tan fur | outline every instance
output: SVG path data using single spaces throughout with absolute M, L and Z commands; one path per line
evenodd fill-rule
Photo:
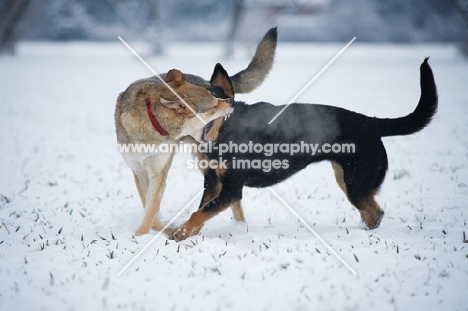
M 166 141 L 173 141 L 187 135 L 201 138 L 201 131 L 205 125 L 187 109 L 183 103 L 179 103 L 183 108 L 180 112 L 174 109 L 170 109 L 159 103 L 161 98 L 173 101 L 180 101 L 170 90 L 159 81 L 152 79 L 143 79 L 131 84 L 124 92 L 119 95 L 116 108 L 115 119 L 118 143 L 156 143 Z M 225 101 L 219 101 L 204 88 L 195 85 L 170 78 L 176 78 L 180 79 L 180 76 L 171 75 L 167 74 L 166 80 L 167 84 L 175 90 L 192 108 L 198 114 L 207 122 L 213 120 L 213 112 L 208 111 L 219 105 L 216 111 L 221 111 L 230 106 Z M 156 132 L 148 118 L 145 103 L 145 98 L 150 98 L 152 103 L 152 110 L 162 127 L 169 132 L 170 137 L 165 137 Z M 177 72 L 182 75 L 180 71 Z
M 188 221 L 187 221 L 181 226 L 175 229 L 170 236 L 176 241 L 180 241 L 186 239 L 186 238 L 196 234 L 200 231 L 206 221 L 218 214 L 219 213 L 207 212 L 203 212 L 199 210 L 193 213 L 190 217 Z
M 345 194 L 347 194 L 346 185 L 344 181 L 343 174 L 343 170 L 341 166 L 337 163 L 332 161 L 331 163 L 335 173 L 335 178 L 339 186 Z
M 366 198 L 364 198 L 356 204 L 352 202 L 348 199 L 350 202 L 352 204 L 360 211 L 361 217 L 363 221 L 369 229 L 372 229 L 378 227 L 383 212 L 379 205 L 375 200 L 375 196 L 378 192 L 378 188 Z M 336 162 L 332 162 L 332 166 L 334 170 L 336 180 L 339 186 L 348 197 L 346 186 L 344 179 L 342 167 Z
M 210 129 L 206 135 L 209 141 L 216 141 L 218 137 L 219 133 L 219 131 L 223 123 L 223 118 L 219 118 L 214 121 L 213 125 Z
M 215 170 L 218 177 L 222 177 L 226 174 L 227 170 L 227 168 L 224 168 L 220 166 L 217 166 Z
M 115 114 L 115 121 L 118 144 L 148 144 L 175 143 L 182 137 L 186 135 L 202 138 L 204 125 L 165 85 L 153 79 L 143 79 L 132 84 L 118 97 Z M 173 154 L 157 153 L 153 154 L 141 153 L 122 153 L 124 159 L 133 172 L 139 195 L 143 205 L 146 209 L 143 221 L 134 234 L 139 235 L 148 233 L 150 229 L 161 230 L 164 225 L 159 219 L 158 215 L 161 199 L 165 188 L 167 175 L 173 159 Z M 177 70 L 171 70 L 165 77 L 165 81 L 193 108 L 205 121 L 209 122 L 232 112 L 231 106 L 226 102 L 217 99 L 204 88 L 186 82 L 182 73 Z M 170 136 L 162 136 L 155 130 L 148 117 L 145 101 L 146 98 L 150 98 L 152 111 L 161 126 L 168 132 Z M 173 109 L 161 103 L 160 98 L 176 103 Z
M 203 198 L 201 203 L 200 206 L 204 206 L 206 204 L 214 198 L 220 193 L 221 189 L 221 183 L 218 183 L 214 188 L 213 186 L 213 191 L 208 191 L 206 188 L 203 195 Z
M 218 183 L 215 187 L 211 188 L 214 189 L 211 191 L 205 190 L 200 206 L 204 206 L 205 205 L 214 198 L 219 195 L 220 192 L 222 188 L 222 184 Z M 239 201 L 232 204 L 231 207 L 233 214 L 235 220 L 239 222 L 245 222 L 245 219 L 242 207 L 240 201 Z M 225 174 L 226 170 L 221 168 L 216 168 L 216 172 L 217 176 L 222 176 Z M 205 155 L 201 155 L 201 158 L 207 159 L 209 158 Z
M 188 221 L 179 227 L 174 229 L 170 235 L 171 238 L 177 241 L 183 240 L 191 236 L 198 234 L 201 229 L 206 221 L 217 215 L 220 212 L 202 212 L 200 209 L 191 215 Z M 232 202 L 232 208 L 234 215 L 235 220 L 242 222 L 245 222 L 245 220 L 240 201 Z
M 362 200 L 357 206 L 361 214 L 361 218 L 369 229 L 373 229 L 378 227 L 382 216 L 383 211 L 381 209 L 379 205 L 376 201 L 374 197 L 375 194 L 371 194 L 366 198 L 362 199 Z
M 241 203 L 241 201 L 236 201 L 238 202 L 233 203 L 231 207 L 231 208 L 233 212 L 234 219 L 239 222 L 245 222 L 245 219 Z
M 139 195 L 142 202 L 142 205 L 145 206 L 146 204 L 146 192 L 147 188 L 146 179 L 145 177 L 143 180 L 140 180 L 140 179 L 136 173 L 134 173 L 134 180 L 136 184 Z
M 179 241 L 183 240 L 193 235 L 197 234 L 201 229 L 206 221 L 219 214 L 219 210 L 214 212 L 210 212 L 199 210 L 195 211 L 186 222 L 180 226 L 172 230 L 172 231 L 169 235 L 170 238 Z M 221 210 L 230 205 L 232 206 L 233 211 L 235 219 L 239 221 L 245 221 L 245 220 L 240 203 L 240 201 L 233 201 L 229 202 L 223 202 Z

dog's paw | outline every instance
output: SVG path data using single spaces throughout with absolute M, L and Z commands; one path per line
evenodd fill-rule
M 187 223 L 183 225 L 182 226 L 171 229 L 169 235 L 168 233 L 168 238 L 172 240 L 179 241 L 185 240 L 187 238 L 198 234 L 202 228 L 203 226 L 199 227 L 195 227 L 191 226 Z
M 150 228 L 148 228 L 140 226 L 135 232 L 134 235 L 136 236 L 140 236 L 146 234 L 148 234 L 150 230 Z
M 363 221 L 366 225 L 367 229 L 370 230 L 378 228 L 385 214 L 383 210 L 378 210 L 371 213 L 367 212 L 362 212 L 361 210 L 361 216 Z
M 178 242 L 184 240 L 188 237 L 191 236 L 187 234 L 187 229 L 183 226 L 179 227 L 177 227 L 171 230 L 172 231 L 168 234 L 168 238 L 172 240 L 174 240 Z
M 167 224 L 168 223 L 162 222 L 158 219 L 154 219 L 152 224 L 151 227 L 152 230 L 157 231 L 162 231 Z M 168 230 L 167 228 L 166 231 Z

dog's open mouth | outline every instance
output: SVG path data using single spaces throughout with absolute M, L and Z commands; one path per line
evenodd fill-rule
M 224 119 L 225 122 L 230 116 L 232 114 L 230 113 L 221 118 L 216 119 L 207 123 L 203 129 L 203 135 L 202 140 L 206 142 L 211 141 L 212 139 L 210 133 L 216 120 L 223 119 Z
M 214 123 L 215 120 L 212 121 L 205 125 L 204 129 L 203 130 L 203 135 L 202 140 L 206 142 L 210 140 L 209 139 L 208 134 L 212 127 L 213 127 Z

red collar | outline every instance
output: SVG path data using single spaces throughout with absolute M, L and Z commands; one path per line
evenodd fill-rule
M 160 135 L 164 136 L 168 136 L 169 134 L 160 124 L 154 115 L 152 111 L 151 103 L 151 99 L 150 98 L 146 98 L 145 100 L 146 102 L 146 106 L 148 115 L 151 122 L 154 128 L 158 131 Z

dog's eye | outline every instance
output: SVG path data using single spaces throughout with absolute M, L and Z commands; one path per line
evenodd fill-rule
M 213 97 L 217 98 L 216 93 L 214 91 L 208 90 L 207 90 L 209 94 L 210 92 L 210 95 L 215 96 Z
M 210 94 L 216 98 L 218 102 L 221 101 L 227 102 L 231 104 L 232 104 L 233 100 L 233 98 L 226 97 L 224 93 L 225 92 L 221 92 L 214 90 L 207 90 Z M 219 97 L 222 96 L 224 97 Z

